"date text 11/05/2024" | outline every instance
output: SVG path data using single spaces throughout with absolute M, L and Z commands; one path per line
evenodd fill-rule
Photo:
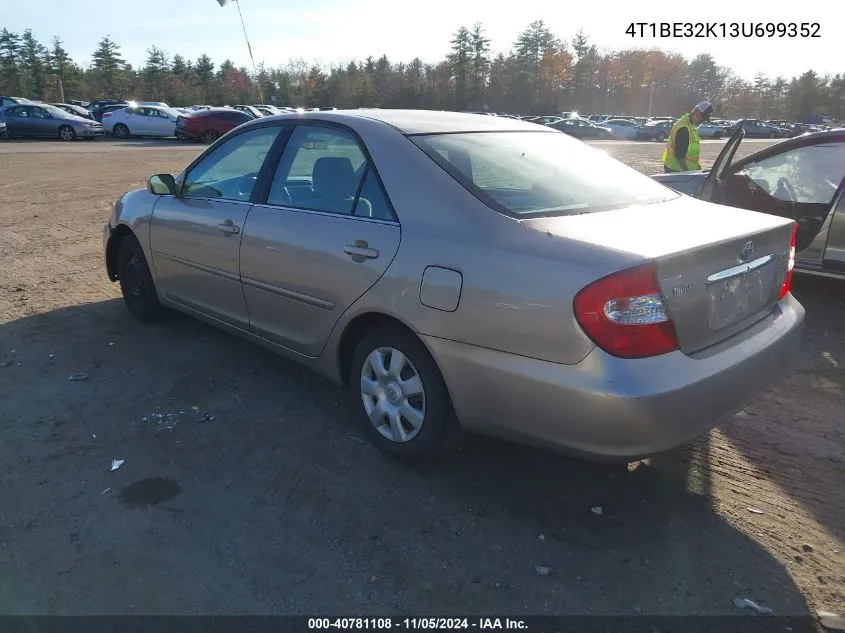
M 452 618 L 422 617 L 402 618 L 403 619 L 386 617 L 370 618 L 308 618 L 308 630 L 330 630 L 334 629 L 355 630 L 388 630 L 393 629 L 412 630 L 524 630 L 528 628 L 524 620 L 518 619 L 493 617 L 471 618 L 460 617 Z
M 699 22 L 695 23 L 685 22 L 631 22 L 624 33 L 632 37 L 673 38 L 798 38 L 821 38 L 820 23 L 795 23 L 716 22 Z

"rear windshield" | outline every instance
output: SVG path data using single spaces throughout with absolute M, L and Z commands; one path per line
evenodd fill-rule
M 499 211 L 519 218 L 582 214 L 637 205 L 653 204 L 676 198 L 678 194 L 596 148 L 561 132 L 546 130 L 536 132 L 484 132 L 420 135 L 410 136 L 411 140 L 484 203 Z

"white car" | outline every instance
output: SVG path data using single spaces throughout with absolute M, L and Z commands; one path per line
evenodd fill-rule
M 632 139 L 636 138 L 636 131 L 637 125 L 634 121 L 626 119 L 608 119 L 601 123 L 601 127 L 610 129 L 616 137 L 626 139 Z
M 116 138 L 127 138 L 134 136 L 174 137 L 176 133 L 175 129 L 176 121 L 180 115 L 179 111 L 172 108 L 153 106 L 132 106 L 123 109 L 104 113 L 102 123 L 107 132 L 111 132 Z

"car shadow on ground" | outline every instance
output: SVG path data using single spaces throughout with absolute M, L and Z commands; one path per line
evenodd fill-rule
M 747 416 L 722 427 L 722 432 L 753 467 L 786 492 L 787 496 L 800 504 L 840 542 L 845 542 L 845 507 L 841 502 L 845 481 L 845 454 L 841 451 L 845 440 L 842 405 L 845 400 L 845 335 L 845 285 L 841 281 L 798 274 L 795 278 L 792 290 L 807 312 L 802 349 L 796 364 L 784 381 L 747 410 Z M 783 412 L 772 423 L 764 410 L 779 410 Z M 812 398 L 812 411 L 804 406 Z
M 597 614 L 739 615 L 732 598 L 749 597 L 788 616 L 807 612 L 805 602 L 784 566 L 718 514 L 711 505 L 707 437 L 632 469 L 594 465 L 495 440 L 472 438 L 454 455 L 426 467 L 410 467 L 386 458 L 363 439 L 344 392 L 291 362 L 181 315 L 147 327 L 131 319 L 118 299 L 31 315 L 0 326 L 0 439 L 0 474 L 10 503 L 3 506 L 4 538 L 15 548 L 0 550 L 0 565 L 9 572 L 0 611 L 36 613 L 136 613 Z M 141 507 L 128 503 L 130 486 L 149 486 L 152 478 L 164 479 L 172 492 Z M 127 460 L 117 471 L 109 472 L 114 458 Z

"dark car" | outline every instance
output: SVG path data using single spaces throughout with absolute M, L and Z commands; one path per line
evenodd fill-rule
M 738 124 L 744 130 L 745 134 L 748 138 L 782 138 L 789 135 L 786 131 L 779 127 L 774 126 L 757 119 L 744 119 L 737 122 Z
M 845 280 L 845 130 L 834 130 L 801 135 L 772 145 L 732 163 L 738 146 L 746 134 L 741 127 L 725 146 L 709 171 L 655 174 L 652 178 L 677 191 L 710 202 L 790 218 L 797 222 L 795 265 L 797 271 Z
M 771 120 L 766 122 L 767 124 L 772 125 L 785 130 L 788 132 L 790 137 L 798 136 L 807 132 L 808 130 L 806 126 L 786 120 Z
M 94 120 L 94 118 L 90 111 L 85 108 L 84 107 L 67 103 L 54 103 L 53 106 L 61 109 L 73 115 L 92 120 Z
M 192 140 L 199 139 L 206 143 L 212 143 L 220 137 L 241 124 L 255 119 L 244 111 L 228 108 L 212 108 L 207 110 L 199 111 L 193 114 L 186 114 L 178 117 L 176 121 L 176 137 L 183 140 Z
M 651 121 L 637 127 L 635 131 L 637 140 L 651 140 L 664 141 L 668 136 L 674 123 L 666 120 L 661 120 L 657 121 Z
M 608 129 L 595 124 L 589 120 L 577 118 L 570 118 L 548 124 L 548 126 L 577 138 L 582 139 L 608 139 L 612 137 L 612 132 Z
M 47 104 L 34 104 L 22 104 L 7 106 L 0 111 L 0 116 L 5 122 L 7 126 L 6 134 L 9 138 L 18 137 L 33 137 L 56 138 L 66 141 L 72 141 L 78 138 L 91 139 L 104 134 L 103 126 L 98 122 L 73 115 L 63 110 Z
M 126 100 L 103 100 L 91 102 L 87 107 L 87 108 L 96 121 L 101 122 L 102 120 L 102 115 L 106 112 L 124 108 L 130 105 Z

